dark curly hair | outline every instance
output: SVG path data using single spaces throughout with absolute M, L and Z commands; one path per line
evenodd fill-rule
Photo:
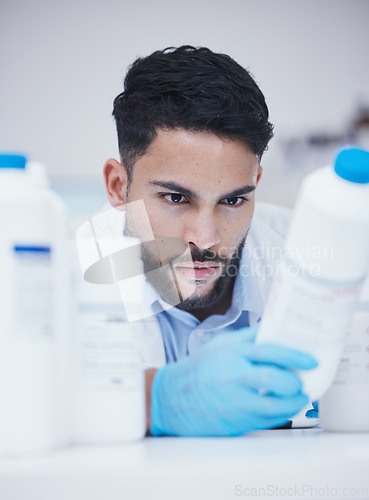
M 168 130 L 178 128 L 196 132 L 204 131 L 211 132 L 221 137 L 243 140 L 260 159 L 273 135 L 273 125 L 268 121 L 269 113 L 263 94 L 248 71 L 227 55 L 213 52 L 207 48 L 201 47 L 197 48 L 187 45 L 176 48 L 171 47 L 154 53 L 144 58 L 139 58 L 131 65 L 125 78 L 124 91 L 114 99 L 113 115 L 116 121 L 120 156 L 130 181 L 133 167 L 138 158 L 145 154 L 158 129 Z

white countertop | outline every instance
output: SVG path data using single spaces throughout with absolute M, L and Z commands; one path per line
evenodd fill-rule
M 369 433 L 329 433 L 318 428 L 263 431 L 236 438 L 146 438 L 141 441 L 124 445 L 104 447 L 69 447 L 47 455 L 25 459 L 0 460 L 0 500 L 24 500 L 28 499 L 47 500 L 142 500 L 198 500 L 224 500 L 242 498 L 369 498 Z

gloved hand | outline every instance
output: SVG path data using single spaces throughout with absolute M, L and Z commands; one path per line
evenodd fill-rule
M 313 401 L 312 404 L 313 408 L 308 410 L 305 415 L 308 418 L 318 418 L 319 416 L 319 408 L 318 401 Z
M 301 392 L 302 384 L 299 378 L 292 370 L 311 369 L 316 367 L 317 363 L 310 355 L 279 345 L 265 343 L 255 344 L 254 340 L 257 328 L 253 327 L 219 335 L 191 356 L 177 362 L 168 364 L 156 373 L 152 387 L 151 422 L 151 433 L 155 435 L 208 436 L 232 436 L 239 435 L 255 430 L 280 426 L 297 413 L 308 403 L 308 397 Z

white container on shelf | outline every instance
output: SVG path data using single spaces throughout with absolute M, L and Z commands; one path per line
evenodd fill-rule
M 326 430 L 348 432 L 369 432 L 369 273 L 362 289 L 350 326 L 349 332 L 339 366 L 333 383 L 321 399 L 319 404 L 320 425 Z
M 351 319 L 369 262 L 369 152 L 348 147 L 340 151 L 335 162 L 335 167 L 324 167 L 308 175 L 303 181 L 286 241 L 283 258 L 278 268 L 268 299 L 257 338 L 257 342 L 271 342 L 283 344 L 312 354 L 320 364 L 317 369 L 298 372 L 304 386 L 303 391 L 313 400 L 320 398 L 332 383 L 342 352 Z
M 112 285 L 87 283 L 76 273 L 74 284 L 74 294 L 76 301 L 73 342 L 73 393 L 71 442 L 78 444 L 115 444 L 140 439 L 145 435 L 145 393 L 144 368 L 140 350 L 140 343 L 143 335 L 140 322 L 130 323 L 126 320 L 118 289 Z
M 25 172 L 26 162 L 25 156 L 12 155 L 0 155 L 0 275 L 0 299 L 1 305 L 0 328 L 0 455 L 15 456 L 23 454 L 43 452 L 66 443 L 67 436 L 62 410 L 65 403 L 63 387 L 65 372 L 65 338 L 68 334 L 68 277 L 66 256 L 67 214 L 63 202 L 50 190 L 33 183 Z
M 139 310 L 143 303 L 144 285 L 144 271 L 141 256 L 139 239 L 123 237 L 123 227 L 105 236 L 104 231 L 116 217 L 119 225 L 122 220 L 117 210 L 110 209 L 84 222 L 76 232 L 74 280 L 75 314 L 73 344 L 73 395 L 72 442 L 77 444 L 115 444 L 142 439 L 146 431 L 145 392 L 145 369 L 153 366 L 147 366 L 145 353 L 152 345 L 161 340 L 159 325 L 155 317 L 140 317 Z M 132 274 L 131 278 L 119 279 L 118 271 L 111 256 L 123 251 L 119 260 L 119 272 Z M 137 321 L 129 321 L 129 307 L 133 317 L 137 317 Z M 122 300 L 125 294 L 126 300 Z

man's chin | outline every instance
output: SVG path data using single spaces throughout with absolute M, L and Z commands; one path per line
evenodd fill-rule
M 147 273 L 146 277 L 151 284 L 164 301 L 171 305 L 183 310 L 192 311 L 190 310 L 206 307 L 212 304 L 222 294 L 227 278 L 221 276 L 216 279 L 207 280 L 185 279 L 168 270 L 165 273 L 162 267 L 159 271 Z
M 195 295 L 199 294 L 204 295 L 211 293 L 220 277 L 205 280 L 203 279 L 197 279 L 193 277 L 192 279 L 181 279 L 176 273 L 176 281 L 177 287 L 182 297 L 185 298 Z
M 180 302 L 176 307 L 179 309 L 189 311 L 196 309 L 199 309 L 211 306 L 214 302 L 218 300 L 222 294 L 226 286 L 227 278 L 221 277 L 214 282 L 209 283 L 202 280 L 196 280 L 192 281 L 192 287 L 195 286 L 195 291 Z M 186 297 L 186 295 L 184 294 L 181 296 Z

